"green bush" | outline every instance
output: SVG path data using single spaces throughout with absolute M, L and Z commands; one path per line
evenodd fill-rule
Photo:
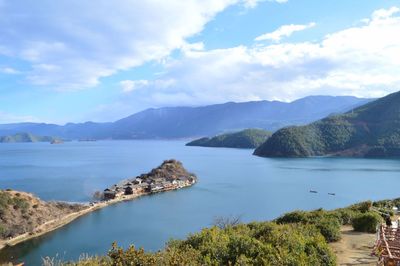
M 288 224 L 293 223 L 310 224 L 315 226 L 325 238 L 326 241 L 331 242 L 339 240 L 341 236 L 340 227 L 342 223 L 342 218 L 337 213 L 333 212 L 329 212 L 322 209 L 309 212 L 301 211 L 296 211 L 284 214 L 284 215 L 276 219 L 277 224 Z
M 309 222 L 309 215 L 307 212 L 303 211 L 295 211 L 284 214 L 275 220 L 278 224 L 297 223 L 305 223 Z
M 139 265 L 257 265 L 336 265 L 336 259 L 323 237 L 315 226 L 311 225 L 291 224 L 281 225 L 271 222 L 259 222 L 247 224 L 242 224 L 221 229 L 216 227 L 208 228 L 191 235 L 186 240 L 173 240 L 169 242 L 164 250 L 154 253 L 138 249 L 132 246 L 125 250 L 119 247 L 114 243 L 106 258 L 91 258 L 67 265 L 110 265 L 114 266 Z
M 380 215 L 374 212 L 368 212 L 360 214 L 357 217 L 353 218 L 352 223 L 353 228 L 355 231 L 362 232 L 375 233 L 378 225 L 382 222 L 382 219 Z
M 334 211 L 332 211 L 332 215 L 333 215 L 338 218 L 339 222 L 343 225 L 351 225 L 352 221 L 352 220 L 359 212 L 353 210 L 348 208 L 344 208 L 342 209 L 338 209 Z
M 319 229 L 321 233 L 328 242 L 332 242 L 340 240 L 341 236 L 341 224 L 340 224 L 338 219 L 334 217 L 331 217 L 327 216 L 322 218 L 315 223 L 315 226 Z
M 353 210 L 364 213 L 369 211 L 370 209 L 373 205 L 374 204 L 370 201 L 366 201 L 364 202 L 358 203 L 351 206 L 349 207 Z

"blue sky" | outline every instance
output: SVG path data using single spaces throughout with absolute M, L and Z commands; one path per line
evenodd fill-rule
M 232 101 L 267 100 L 289 101 L 309 95 L 352 95 L 362 97 L 379 97 L 400 89 L 400 38 L 395 35 L 400 33 L 400 1 L 386 0 L 337 0 L 333 1 L 301 0 L 197 0 L 145 1 L 123 0 L 107 1 L 71 0 L 41 0 L 28 2 L 21 0 L 0 0 L 0 123 L 38 121 L 58 123 L 90 121 L 112 121 L 150 107 L 174 106 L 179 105 L 194 106 Z

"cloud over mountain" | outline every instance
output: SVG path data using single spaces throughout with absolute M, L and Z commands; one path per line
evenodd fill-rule
M 181 59 L 169 61 L 166 65 L 166 71 L 157 79 L 150 82 L 137 91 L 132 93 L 136 96 L 153 103 L 164 104 L 200 104 L 218 102 L 230 100 L 237 101 L 268 99 L 290 100 L 312 94 L 353 95 L 363 97 L 379 97 L 394 91 L 400 90 L 400 39 L 397 35 L 400 31 L 400 19 L 398 15 L 399 9 L 395 7 L 388 9 L 376 10 L 368 19 L 357 25 L 326 35 L 321 41 L 272 44 L 255 44 L 251 46 L 243 45 L 225 49 L 203 50 L 186 50 Z M 171 86 L 164 86 L 167 79 Z

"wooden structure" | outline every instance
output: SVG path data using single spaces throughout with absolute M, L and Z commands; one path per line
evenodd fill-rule
M 400 228 L 397 226 L 394 227 L 381 224 L 377 232 L 377 239 L 374 247 L 373 254 L 379 257 L 378 265 L 392 266 L 400 266 Z

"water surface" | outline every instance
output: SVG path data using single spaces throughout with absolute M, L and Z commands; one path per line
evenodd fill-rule
M 100 141 L 96 142 L 71 142 L 60 145 L 50 145 L 45 143 L 23 144 L 0 144 L 0 188 L 9 188 L 31 192 L 46 200 L 58 200 L 80 202 L 89 201 L 93 192 L 109 186 L 122 179 L 146 172 L 157 166 L 165 159 L 174 158 L 182 161 L 185 167 L 199 176 L 199 183 L 192 187 L 176 191 L 148 196 L 129 202 L 122 203 L 91 213 L 56 231 L 0 252 L 0 261 L 15 259 L 26 262 L 30 265 L 40 265 L 41 258 L 47 256 L 68 260 L 78 258 L 82 253 L 95 254 L 105 254 L 114 240 L 125 247 L 131 244 L 150 250 L 157 250 L 163 248 L 165 242 L 172 238 L 183 238 L 188 234 L 210 225 L 216 216 L 240 216 L 242 221 L 267 220 L 274 218 L 285 212 L 296 209 L 334 208 L 342 207 L 361 200 L 392 198 L 399 196 L 398 186 L 400 182 L 400 159 L 362 159 L 328 158 L 288 159 L 270 159 L 253 156 L 251 150 L 216 148 L 186 147 L 183 141 Z M 318 190 L 317 194 L 309 193 L 309 189 Z M 336 196 L 329 196 L 330 192 L 336 193 Z

